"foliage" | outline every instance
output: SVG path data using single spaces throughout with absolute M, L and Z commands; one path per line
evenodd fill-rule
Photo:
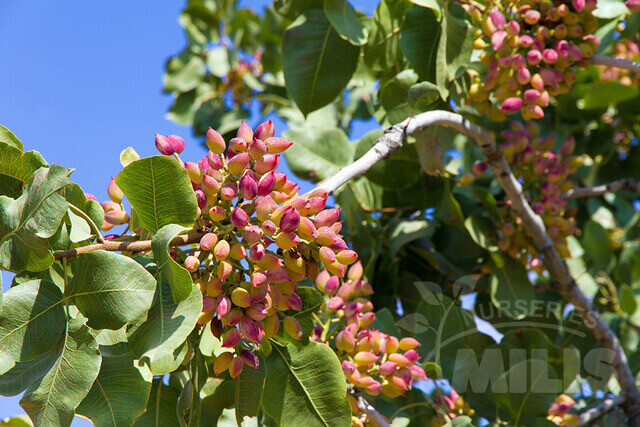
M 370 17 L 343 0 L 277 1 L 260 15 L 226 0 L 189 0 L 180 18 L 189 42 L 183 52 L 167 61 L 164 89 L 175 98 L 168 117 L 191 126 L 210 151 L 198 162 L 181 162 L 184 141 L 176 135 L 155 135 L 160 155 L 141 159 L 130 147 L 121 154 L 123 169 L 108 186 L 110 200 L 100 203 L 70 181 L 71 170 L 45 161 L 4 127 L 0 127 L 0 266 L 17 274 L 10 290 L 3 295 L 0 316 L 0 394 L 25 393 L 21 403 L 36 425 L 68 425 L 75 413 L 88 417 L 97 425 L 214 424 L 252 419 L 262 425 L 372 425 L 348 390 L 355 390 L 395 425 L 478 425 L 481 417 L 500 425 L 571 424 L 582 411 L 603 401 L 584 390 L 621 393 L 608 356 L 574 310 L 554 292 L 542 257 L 472 139 L 436 125 L 411 136 L 403 147 L 336 191 L 331 200 L 322 189 L 301 196 L 295 183 L 276 170 L 282 152 L 296 176 L 318 183 L 360 158 L 383 133 L 378 129 L 353 142 L 355 125 L 366 119 L 384 129 L 421 112 L 451 110 L 492 132 L 533 210 L 539 216 L 581 291 L 590 298 L 620 342 L 635 376 L 640 370 L 640 247 L 634 193 L 623 191 L 590 198 L 569 198 L 570 189 L 629 178 L 638 179 L 638 78 L 616 68 L 590 65 L 586 59 L 597 53 L 637 60 L 639 17 L 617 1 L 517 1 L 501 3 L 381 0 Z M 263 116 L 278 114 L 291 128 L 280 139 L 269 120 L 253 129 L 244 123 L 253 102 Z M 103 238 L 96 233 L 127 224 L 127 229 L 105 237 L 109 244 L 123 244 L 123 252 L 85 249 Z M 476 328 L 476 319 L 486 320 L 503 337 L 499 343 Z M 426 377 L 439 380 L 428 394 L 422 386 Z M 606 417 L 618 422 L 624 415 L 614 412 Z M 133 209 L 125 212 L 124 197 Z

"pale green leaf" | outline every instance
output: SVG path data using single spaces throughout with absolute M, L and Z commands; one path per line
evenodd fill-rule
M 312 127 L 307 127 L 289 130 L 283 135 L 295 143 L 285 152 L 288 165 L 297 176 L 317 182 L 334 175 L 342 167 L 351 163 L 353 159 L 353 146 L 349 144 L 347 137 L 342 130 L 334 128 L 324 129 Z
M 127 147 L 127 148 L 123 150 L 120 154 L 120 162 L 123 167 L 127 166 L 131 163 L 135 161 L 140 160 L 140 156 L 139 155 L 133 147 Z
M 173 299 L 170 286 L 166 281 L 162 280 L 156 291 L 151 308 L 145 318 L 141 318 L 139 323 L 132 324 L 127 331 L 130 346 L 136 357 L 149 366 L 154 375 L 161 375 L 173 371 L 180 363 L 186 352 L 186 347 L 182 345 L 195 326 L 197 318 L 202 310 L 202 294 L 194 284 L 193 290 L 187 299 L 177 304 Z
M 384 71 L 402 62 L 402 55 L 400 47 L 400 33 L 405 17 L 405 2 L 390 0 L 381 0 L 375 10 L 371 28 L 367 44 L 365 48 L 365 63 L 375 71 Z
M 74 411 L 89 391 L 100 370 L 101 358 L 97 343 L 86 326 L 77 319 L 70 321 L 66 332 L 52 352 L 56 360 L 41 380 L 32 383 L 27 389 L 20 403 L 36 425 L 69 426 L 74 416 Z
M 175 158 L 164 156 L 153 156 L 130 163 L 116 178 L 116 182 L 123 192 L 138 216 L 141 225 L 153 234 L 165 225 L 170 224 L 177 224 L 185 226 L 192 226 L 197 216 L 197 202 L 187 172 Z
M 170 285 L 174 302 L 179 302 L 184 300 L 192 293 L 193 283 L 190 273 L 181 265 L 174 261 L 169 254 L 169 244 L 173 238 L 182 232 L 189 229 L 175 224 L 170 224 L 160 229 L 152 239 L 152 248 L 158 267 L 163 277 Z
M 139 370 L 134 366 L 134 354 L 127 350 L 115 356 L 106 357 L 103 355 L 100 371 L 88 394 L 77 409 L 77 413 L 89 417 L 96 427 L 107 426 L 115 427 L 132 425 L 136 418 L 142 414 L 146 408 L 152 383 L 145 381 Z M 120 345 L 126 347 L 126 343 Z
M 291 344 L 285 347 L 274 342 L 272 351 L 266 360 L 266 374 L 265 383 L 269 385 L 268 392 L 263 394 L 263 408 L 279 425 L 306 425 L 351 426 L 351 412 L 346 396 L 346 382 L 338 359 L 333 351 L 326 345 L 311 341 L 301 348 Z
M 69 239 L 74 243 L 80 242 L 88 239 L 92 237 L 92 232 L 91 228 L 85 219 L 76 214 L 69 208 L 67 213 L 69 218 L 70 224 L 70 228 Z
M 113 252 L 101 250 L 78 255 L 75 265 L 75 275 L 65 290 L 65 297 L 71 299 L 81 313 L 88 319 L 87 324 L 94 329 L 119 329 L 127 323 L 145 314 L 150 308 L 156 288 L 156 282 L 153 276 L 149 273 L 139 264 L 130 258 Z
M 59 340 L 65 329 L 66 319 L 61 291 L 56 285 L 47 281 L 33 280 L 10 288 L 3 296 L 4 300 L 0 314 L 0 372 L 4 372 L 16 362 L 23 362 L 28 361 L 52 349 Z
M 8 129 L 0 124 L 0 143 L 5 143 L 11 146 L 16 148 L 22 152 L 24 148 L 22 142 Z
M 49 250 L 49 240 L 58 230 L 63 218 L 67 211 L 67 203 L 64 197 L 60 194 L 60 190 L 66 186 L 71 185 L 68 179 L 69 169 L 53 164 L 50 168 L 40 168 L 34 174 L 25 191 L 19 198 L 15 200 L 5 196 L 0 196 L 0 267 L 16 272 L 24 270 L 39 271 L 46 269 L 55 261 Z
M 21 146 L 17 147 L 7 142 L 0 142 L 0 195 L 16 198 L 20 196 L 24 184 L 29 182 L 35 171 L 41 167 L 49 166 L 38 151 L 30 151 L 23 154 Z M 0 135 L 2 130 L 0 126 Z

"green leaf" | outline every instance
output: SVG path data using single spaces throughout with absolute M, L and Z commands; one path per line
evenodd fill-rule
M 121 189 L 137 214 L 141 225 L 153 234 L 165 225 L 172 224 L 177 224 L 185 226 L 192 226 L 197 216 L 197 202 L 187 172 L 175 158 L 164 156 L 152 156 L 134 162 L 128 165 L 115 179 L 117 184 Z
M 437 86 L 430 82 L 420 82 L 410 87 L 407 95 L 407 99 L 413 110 L 423 111 L 427 111 L 433 103 L 440 99 L 440 92 Z
M 127 323 L 145 314 L 150 308 L 156 288 L 156 282 L 152 275 L 131 258 L 103 250 L 82 254 L 77 257 L 73 278 L 65 290 L 65 297 L 72 300 L 78 309 L 87 319 L 87 325 L 95 329 L 119 329 Z
M 283 55 L 283 67 L 286 86 L 297 106 L 305 115 L 330 103 L 341 93 L 351 78 L 356 68 L 360 49 L 339 36 L 321 10 L 312 9 L 306 12 L 300 19 L 296 21 L 284 32 L 282 49 Z
M 432 175 L 436 175 L 444 170 L 444 153 L 450 149 L 453 145 L 453 141 L 456 135 L 455 131 L 449 128 L 442 126 L 431 126 L 428 128 L 415 134 L 414 135 L 416 143 L 415 144 L 419 161 L 425 173 Z
M 531 359 L 518 363 L 497 379 L 498 387 L 509 391 L 504 393 L 496 393 L 490 396 L 491 400 L 495 401 L 501 408 L 513 425 L 519 425 L 524 421 L 533 419 L 537 417 L 546 417 L 549 408 L 558 394 L 562 392 L 562 388 L 551 386 L 549 380 L 554 380 L 556 385 L 561 383 L 557 378 L 556 374 L 552 367 L 544 361 L 539 359 Z
M 17 416 L 9 418 L 6 418 L 0 421 L 0 427 L 31 427 L 34 425 L 29 418 L 25 415 L 20 415 L 22 416 Z
M 629 285 L 623 284 L 619 291 L 620 306 L 624 312 L 625 312 L 629 315 L 631 315 L 635 312 L 638 307 L 638 304 L 635 298 L 635 294 Z
M 263 394 L 263 409 L 280 425 L 306 425 L 351 426 L 351 412 L 346 396 L 346 383 L 337 356 L 328 346 L 311 341 L 305 347 L 298 347 L 294 345 L 282 346 L 274 341 L 272 351 L 266 360 L 266 376 L 265 383 L 269 385 L 269 392 Z
M 140 156 L 139 155 L 133 147 L 127 147 L 127 148 L 123 150 L 120 154 L 120 162 L 123 167 L 127 166 L 131 163 L 135 161 L 140 160 Z
M 9 370 L 0 376 L 0 394 L 4 396 L 14 396 L 19 394 L 26 390 L 30 385 L 36 381 L 41 379 L 49 370 L 55 361 L 56 357 L 48 352 L 26 362 L 18 362 Z
M 166 69 L 166 73 L 164 79 L 165 92 L 187 92 L 195 88 L 205 77 L 205 60 L 188 48 L 178 56 L 172 58 L 167 62 Z
M 353 146 L 349 144 L 347 136 L 342 130 L 335 128 L 323 129 L 312 127 L 304 127 L 290 130 L 284 133 L 285 137 L 296 142 L 285 153 L 287 164 L 298 177 L 316 182 L 332 176 L 339 171 L 341 167 L 348 165 L 353 161 Z
M 405 144 L 399 148 L 389 157 L 375 163 L 365 174 L 368 179 L 384 188 L 399 190 L 409 187 L 417 182 L 420 176 L 420 168 L 415 149 L 415 145 Z M 356 145 L 354 158 L 360 158 L 368 151 L 383 133 L 381 130 L 368 132 Z
M 439 2 L 438 4 L 438 0 L 409 0 L 413 3 L 419 6 L 421 6 L 427 8 L 432 9 L 437 12 L 437 16 L 439 17 L 441 12 L 441 8 Z
M 33 280 L 11 288 L 3 296 L 4 300 L 0 314 L 0 372 L 4 372 L 13 365 L 13 362 L 23 362 L 31 360 L 54 347 L 63 333 L 66 325 L 66 316 L 64 311 L 62 294 L 59 288 L 52 283 L 47 281 Z
M 619 256 L 618 260 L 618 264 L 615 271 L 615 277 L 618 282 L 629 284 L 634 286 L 640 283 L 640 242 L 632 242 L 624 247 Z
M 398 223 L 393 228 L 390 234 L 389 240 L 390 250 L 390 256 L 394 257 L 403 246 L 413 241 L 418 239 L 431 237 L 435 231 L 434 227 L 430 225 L 428 221 L 424 220 L 412 220 L 408 221 L 402 221 Z
M 234 406 L 235 402 L 235 396 L 236 380 L 223 380 L 216 378 L 211 378 L 204 386 L 201 391 L 201 396 L 204 396 L 201 406 L 201 418 L 207 421 L 209 425 L 218 425 L 218 421 L 225 410 Z
M 375 9 L 370 33 L 367 44 L 365 48 L 365 62 L 374 71 L 384 71 L 402 62 L 400 46 L 400 31 L 405 18 L 405 6 L 404 2 L 392 0 L 382 0 Z
M 169 244 L 173 238 L 187 229 L 178 225 L 170 224 L 159 230 L 152 240 L 152 250 L 162 276 L 170 285 L 174 302 L 179 302 L 184 300 L 191 294 L 193 287 L 193 282 L 191 278 L 191 274 L 181 265 L 175 262 L 169 254 Z
M 242 424 L 245 417 L 257 417 L 261 406 L 261 400 L 266 377 L 265 363 L 264 359 L 258 354 L 259 362 L 257 369 L 254 369 L 247 365 L 236 379 L 235 402 L 235 408 L 236 418 L 238 425 Z
M 77 413 L 88 417 L 96 427 L 107 426 L 115 427 L 132 425 L 138 416 L 142 414 L 146 408 L 151 388 L 151 383 L 145 380 L 138 369 L 134 365 L 134 355 L 128 350 L 119 355 L 107 357 L 103 356 L 99 373 L 89 392 L 77 409 Z
M 577 91 L 576 96 L 582 98 L 577 101 L 578 108 L 588 110 L 597 109 L 601 109 L 635 98 L 640 94 L 640 90 L 636 87 L 624 85 L 617 81 L 597 81 L 581 87 L 581 90 Z
M 67 213 L 70 223 L 70 229 L 69 238 L 73 243 L 77 243 L 82 241 L 87 240 L 92 237 L 92 232 L 91 228 L 88 223 L 85 219 L 76 214 L 69 208 Z
M 23 184 L 28 183 L 36 170 L 41 167 L 49 166 L 40 153 L 36 151 L 22 152 L 22 148 L 4 141 L 0 143 L 0 195 L 4 195 L 10 197 L 15 198 L 19 197 L 22 191 Z M 2 128 L 0 125 L 0 136 L 2 132 Z
M 465 221 L 465 226 L 473 239 L 478 245 L 487 250 L 497 250 L 497 244 L 498 237 L 495 231 L 495 227 L 492 221 L 485 217 L 477 215 L 469 216 Z
M 175 426 L 179 425 L 176 409 L 179 391 L 172 387 L 163 384 L 162 378 L 155 378 L 153 382 L 145 412 L 138 418 L 134 424 L 135 427 L 142 427 Z
M 24 270 L 39 271 L 46 269 L 55 261 L 49 250 L 49 238 L 53 237 L 58 230 L 63 218 L 67 211 L 67 202 L 60 193 L 61 189 L 71 184 L 68 179 L 69 169 L 54 164 L 49 168 L 40 168 L 35 172 L 24 193 L 16 200 L 0 195 L 0 267 L 9 270 L 16 272 Z
M 0 143 L 5 143 L 11 146 L 16 148 L 22 152 L 24 148 L 22 143 L 10 130 L 0 124 Z
M 89 391 L 100 370 L 101 358 L 97 343 L 86 326 L 78 319 L 73 319 L 68 325 L 66 333 L 52 352 L 55 357 L 55 362 L 41 380 L 31 383 L 20 402 L 22 406 L 36 425 L 69 425 L 74 417 L 74 411 Z
M 493 275 L 491 281 L 491 298 L 495 306 L 501 308 L 502 312 L 508 316 L 516 319 L 524 317 L 530 314 L 531 304 L 522 304 L 522 302 L 532 301 L 535 297 L 532 286 L 528 278 L 526 269 L 521 264 L 510 257 L 493 254 L 492 257 L 494 262 Z
M 84 192 L 79 185 L 72 183 L 61 190 L 60 194 L 63 195 L 68 202 L 85 213 L 94 223 L 97 227 L 101 226 L 104 220 L 104 211 L 99 202 L 95 200 L 88 200 Z
M 427 8 L 415 6 L 406 11 L 406 17 L 402 28 L 400 40 L 400 47 L 405 57 L 411 64 L 422 80 L 424 80 L 436 83 L 436 60 L 438 56 L 438 43 L 441 36 L 442 29 L 435 11 Z
M 212 49 L 208 50 L 207 57 L 207 64 L 212 74 L 220 78 L 221 78 L 227 75 L 230 69 L 228 51 L 225 47 L 220 46 Z
M 364 45 L 367 41 L 367 30 L 358 18 L 355 11 L 351 5 L 347 0 L 324 0 L 324 12 L 331 24 L 341 37 L 348 41 L 352 44 L 358 46 Z
M 413 112 L 413 108 L 408 101 L 408 96 L 409 90 L 418 80 L 418 75 L 412 70 L 404 70 L 387 81 L 380 89 L 380 101 L 387 113 L 389 122 L 394 124 L 400 122 L 410 116 Z
M 154 375 L 161 375 L 172 371 L 178 367 L 187 350 L 181 347 L 195 326 L 197 318 L 202 308 L 202 295 L 194 284 L 193 290 L 187 299 L 178 303 L 173 300 L 170 285 L 162 279 L 157 288 L 152 305 L 146 317 L 140 318 L 138 323 L 132 324 L 126 329 L 132 351 L 141 362 L 148 364 Z
M 470 24 L 466 19 L 466 12 L 459 4 L 451 3 L 447 3 L 447 11 L 442 22 L 442 31 L 439 42 L 436 63 L 436 82 L 442 93 L 444 87 L 451 81 L 455 79 L 459 72 L 461 67 L 464 68 L 470 63 L 471 54 L 473 49 L 474 32 Z

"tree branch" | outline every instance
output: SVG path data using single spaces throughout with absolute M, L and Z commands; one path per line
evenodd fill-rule
M 116 251 L 130 251 L 135 252 L 151 250 L 151 240 L 145 240 L 141 241 L 131 241 L 127 242 L 107 241 L 103 243 L 99 243 L 68 250 L 52 253 L 57 261 L 63 258 L 72 258 L 84 253 L 92 252 L 97 250 Z M 171 246 L 182 246 L 188 244 L 199 242 L 205 233 L 193 233 L 175 237 L 169 244 Z
M 594 65 L 599 65 L 619 68 L 620 69 L 625 69 L 636 73 L 640 73 L 640 62 L 619 58 L 596 54 L 589 58 L 590 63 Z
M 630 425 L 640 426 L 640 392 L 635 383 L 635 379 L 627 363 L 626 357 L 615 335 L 594 308 L 591 302 L 582 292 L 569 272 L 567 265 L 557 251 L 540 217 L 536 215 L 522 193 L 522 188 L 514 176 L 507 162 L 492 136 L 481 127 L 470 122 L 461 115 L 445 111 L 436 110 L 423 113 L 408 119 L 386 130 L 384 135 L 374 144 L 373 148 L 352 164 L 343 168 L 334 176 L 320 183 L 319 187 L 331 193 L 349 180 L 365 172 L 381 159 L 390 155 L 413 133 L 432 125 L 443 125 L 454 129 L 475 140 L 480 147 L 499 184 L 511 202 L 511 206 L 522 220 L 523 225 L 531 237 L 538 251 L 543 254 L 543 260 L 553 282 L 553 288 L 574 306 L 583 319 L 585 325 L 596 338 L 602 347 L 612 351 L 615 356 L 611 364 L 616 372 L 618 381 L 627 397 L 624 404 Z
M 623 405 L 627 399 L 624 395 L 620 395 L 613 398 L 605 400 L 603 403 L 584 412 L 580 415 L 580 419 L 576 425 L 575 423 L 575 427 L 585 426 L 602 417 L 608 413 Z
M 359 410 L 367 415 L 367 416 L 372 422 L 376 427 L 390 427 L 390 425 L 382 415 L 354 389 L 349 389 L 348 394 L 352 396 L 356 401 Z
M 611 183 L 590 187 L 576 188 L 570 190 L 563 195 L 567 199 L 572 199 L 586 197 L 600 196 L 605 194 L 623 191 L 630 192 L 640 193 L 640 180 L 632 179 L 628 178 L 611 182 Z

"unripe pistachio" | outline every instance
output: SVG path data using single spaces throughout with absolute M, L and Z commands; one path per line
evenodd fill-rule
M 493 50 L 497 52 L 499 51 L 506 46 L 507 36 L 508 36 L 506 32 L 502 30 L 499 30 L 492 34 L 491 38 L 491 42 Z
M 265 250 L 264 246 L 260 243 L 256 243 L 251 246 L 251 247 L 249 251 L 249 259 L 253 262 L 258 262 L 262 260 L 264 258 L 265 254 Z
M 119 225 L 123 224 L 128 223 L 130 219 L 128 214 L 126 212 L 119 210 L 112 210 L 105 213 L 104 217 L 104 221 L 112 225 Z
M 640 0 L 628 0 L 624 2 L 625 6 L 633 13 L 640 12 Z
M 266 253 L 261 261 L 257 263 L 260 268 L 264 270 L 268 271 L 283 267 L 283 263 L 279 258 L 272 254 Z
M 264 222 L 270 219 L 271 215 L 278 207 L 274 200 L 269 196 L 265 196 L 260 199 L 256 205 L 256 213 L 257 217 L 260 221 Z
M 290 316 L 286 316 L 283 320 L 283 324 L 286 332 L 294 339 L 300 340 L 302 336 L 302 330 L 298 320 Z
M 215 246 L 218 240 L 217 235 L 213 233 L 206 233 L 201 239 L 199 243 L 199 245 L 200 249 L 205 250 L 209 250 Z
M 166 138 L 172 146 L 173 149 L 175 153 L 180 154 L 181 154 L 185 147 L 185 143 L 183 139 L 179 136 L 175 135 L 167 135 Z
M 204 176 L 204 172 L 201 167 L 197 164 L 192 162 L 187 162 L 183 165 L 187 171 L 189 178 L 193 183 L 197 184 L 201 184 Z
M 224 220 L 226 218 L 226 214 L 225 209 L 221 206 L 213 206 L 209 211 L 209 216 L 212 221 L 217 222 Z
M 299 237 L 294 233 L 288 233 L 282 232 L 276 237 L 275 242 L 278 247 L 284 250 L 290 249 L 298 245 L 300 241 Z
M 356 342 L 354 337 L 348 330 L 344 329 L 339 332 L 336 336 L 335 340 L 336 348 L 341 351 L 346 351 L 344 352 L 351 353 L 355 348 Z
M 251 200 L 255 198 L 258 194 L 258 186 L 256 182 L 249 174 L 245 174 L 240 180 L 238 188 L 240 193 L 244 199 Z
M 249 224 L 249 217 L 244 209 L 238 207 L 234 207 L 231 212 L 230 219 L 233 224 L 236 228 L 241 229 L 245 227 Z
M 206 144 L 209 150 L 215 154 L 219 155 L 223 153 L 226 148 L 225 142 L 222 136 L 216 131 L 210 127 L 206 133 Z
M 376 362 L 380 357 L 368 351 L 363 351 L 357 353 L 354 357 L 354 362 L 356 366 L 363 367 L 369 366 Z
M 300 311 L 302 307 L 302 302 L 300 297 L 294 292 L 289 294 L 285 296 L 285 299 L 289 308 L 296 311 Z M 293 283 L 295 282 L 290 282 Z
M 111 178 L 111 180 L 108 185 L 107 190 L 109 198 L 115 203 L 121 203 L 123 199 L 124 195 L 122 191 L 115 182 L 115 178 Z
M 214 255 L 218 261 L 222 261 L 228 257 L 230 251 L 230 247 L 229 243 L 225 240 L 220 240 L 214 247 Z
M 260 179 L 257 185 L 257 194 L 261 196 L 268 196 L 273 190 L 276 182 L 275 178 L 275 174 L 272 170 L 263 175 Z
M 193 273 L 193 272 L 197 271 L 200 265 L 200 260 L 196 257 L 191 255 L 186 258 L 184 263 L 187 270 Z
M 249 292 L 245 289 L 240 287 L 236 287 L 231 294 L 231 299 L 233 303 L 237 306 L 244 308 L 251 306 L 252 302 L 251 296 Z
M 297 210 L 293 209 L 290 209 L 283 213 L 281 218 L 279 221 L 279 226 L 283 233 L 291 233 L 297 230 L 301 217 Z M 272 216 L 272 220 L 278 224 L 278 220 L 274 220 L 275 212 Z
M 247 151 L 249 144 L 245 139 L 238 137 L 234 138 L 232 138 L 229 142 L 229 149 L 236 153 L 241 153 Z
M 242 372 L 244 365 L 244 363 L 241 357 L 236 356 L 232 361 L 229 367 L 229 373 L 232 379 L 235 379 Z
M 246 141 L 252 141 L 254 136 L 253 130 L 243 121 L 240 126 L 238 130 L 237 137 L 242 138 Z
M 346 265 L 350 265 L 352 264 L 357 260 L 358 256 L 356 252 L 351 250 L 341 250 L 336 256 L 336 260 L 342 264 Z
M 336 222 L 339 216 L 339 208 L 334 208 L 332 209 L 327 209 L 317 214 L 315 220 L 314 218 L 314 223 L 317 228 L 326 227 L 330 226 Z
M 169 156 L 175 154 L 175 148 L 173 143 L 165 136 L 155 133 L 155 145 L 157 149 L 161 154 Z
M 279 155 L 268 154 L 260 158 L 255 161 L 254 168 L 258 174 L 262 175 L 268 172 L 273 171 L 276 169 L 279 163 Z
M 218 355 L 215 360 L 213 366 L 214 372 L 216 376 L 220 375 L 220 374 L 228 369 L 234 357 L 233 353 L 229 352 L 225 352 Z
M 522 108 L 523 104 L 523 100 L 518 97 L 510 97 L 505 100 L 502 104 L 500 110 L 505 113 L 510 114 L 516 113 Z
M 235 307 L 230 310 L 228 314 L 221 319 L 223 324 L 227 326 L 233 326 L 239 323 L 243 315 L 242 310 L 238 309 L 240 308 Z
M 262 327 L 264 331 L 264 338 L 268 339 L 272 338 L 277 332 L 279 328 L 280 323 L 279 319 L 277 315 L 272 315 L 274 316 L 269 316 L 262 320 Z
M 257 126 L 253 135 L 254 140 L 259 139 L 264 141 L 272 137 L 273 137 L 275 129 L 273 124 L 271 120 L 262 123 Z
M 287 150 L 292 144 L 291 142 L 283 138 L 275 137 L 271 137 L 271 138 L 264 140 L 264 142 L 267 148 L 268 153 L 272 154 L 276 154 L 281 153 Z
M 246 250 L 244 246 L 243 245 L 239 243 L 235 243 L 231 248 L 230 253 L 229 255 L 235 260 L 239 261 L 245 259 L 247 254 L 246 255 Z
M 231 328 L 222 335 L 222 346 L 228 348 L 232 348 L 239 344 L 242 338 L 242 336 L 239 330 L 235 328 Z

